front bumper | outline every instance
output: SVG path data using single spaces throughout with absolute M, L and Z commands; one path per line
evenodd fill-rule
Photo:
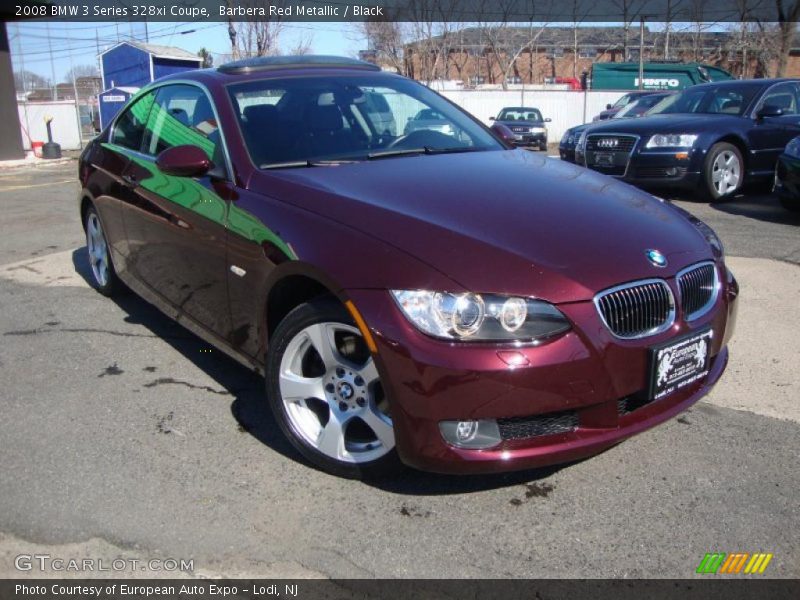
M 695 188 L 701 183 L 704 154 L 697 150 L 685 152 L 681 151 L 641 151 L 637 146 L 629 156 L 615 157 L 613 166 L 604 166 L 597 164 L 597 152 L 590 151 L 577 153 L 576 162 L 596 171 L 607 174 L 639 187 L 665 187 L 691 190 Z
M 576 162 L 576 158 L 574 146 L 559 146 L 559 155 L 561 159 L 568 162 L 574 163 Z
M 514 132 L 514 137 L 513 144 L 520 147 L 529 146 L 539 146 L 547 144 L 547 133 L 518 133 Z
M 490 344 L 448 343 L 421 335 L 401 314 L 387 292 L 379 290 L 353 290 L 347 291 L 373 332 L 378 348 L 377 364 L 390 402 L 398 454 L 404 463 L 423 470 L 446 473 L 472 473 L 511 471 L 567 462 L 593 455 L 635 434 L 669 419 L 702 398 L 719 379 L 728 361 L 727 343 L 733 333 L 738 285 L 730 275 L 712 311 L 690 326 L 680 320 L 667 332 L 640 340 L 625 341 L 614 338 L 602 325 L 592 301 L 558 306 L 574 325 L 572 330 L 556 339 L 534 347 L 512 348 Z M 643 392 L 647 387 L 648 347 L 711 326 L 713 333 L 710 370 L 706 378 L 655 402 L 645 402 Z M 460 449 L 447 443 L 439 432 L 440 421 L 494 419 L 522 421 L 565 414 L 573 413 L 577 425 L 569 431 L 522 438 L 515 436 L 503 440 L 498 446 L 483 450 Z M 508 350 L 519 353 L 530 363 L 525 366 L 509 366 L 499 352 Z

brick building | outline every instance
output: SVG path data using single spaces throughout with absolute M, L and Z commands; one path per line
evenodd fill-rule
M 640 49 L 639 27 L 634 25 L 626 33 L 622 27 L 506 27 L 490 29 L 467 27 L 445 35 L 406 44 L 404 58 L 406 74 L 416 79 L 428 81 L 437 79 L 460 80 L 466 85 L 511 83 L 540 84 L 556 78 L 578 78 L 596 62 L 638 61 Z M 644 60 L 674 60 L 706 63 L 726 69 L 736 76 L 749 77 L 766 77 L 774 75 L 777 49 L 777 37 L 766 35 L 746 38 L 735 32 L 673 31 L 668 36 L 662 31 L 652 31 L 646 28 L 644 34 Z M 800 76 L 800 38 L 789 58 L 786 76 Z

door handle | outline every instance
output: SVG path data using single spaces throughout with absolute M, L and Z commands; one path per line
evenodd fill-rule
M 132 176 L 127 174 L 123 174 L 121 178 L 125 184 L 129 187 L 135 187 L 138 185 L 135 178 Z

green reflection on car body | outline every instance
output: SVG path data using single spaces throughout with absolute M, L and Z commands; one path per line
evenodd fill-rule
M 144 158 L 136 152 L 121 146 L 110 143 L 102 143 L 103 147 L 111 151 L 121 153 L 137 165 L 149 173 L 148 177 L 139 180 L 138 185 L 152 193 L 167 199 L 212 221 L 228 228 L 232 232 L 249 241 L 259 244 L 268 243 L 279 249 L 289 259 L 294 260 L 298 257 L 287 244 L 255 216 L 232 203 L 229 205 L 212 190 L 193 178 L 168 175 L 159 170 L 153 161 Z

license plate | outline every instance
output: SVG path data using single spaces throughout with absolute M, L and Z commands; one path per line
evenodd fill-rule
M 595 153 L 594 157 L 595 161 L 595 165 L 600 166 L 614 166 L 614 157 L 612 153 Z
M 712 333 L 710 329 L 682 339 L 650 348 L 650 378 L 649 397 L 653 400 L 658 400 L 683 388 L 703 378 L 708 374 Z

